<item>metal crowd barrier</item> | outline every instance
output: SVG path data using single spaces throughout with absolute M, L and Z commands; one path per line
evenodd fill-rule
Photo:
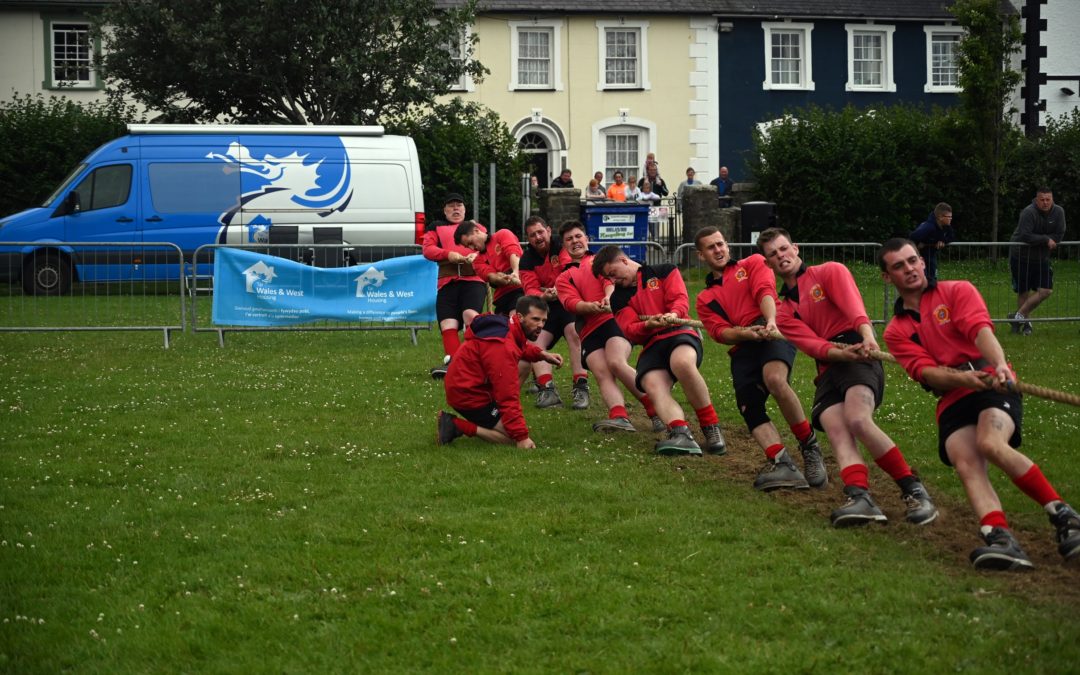
M 194 253 L 187 286 L 191 295 L 191 324 L 193 332 L 217 332 L 219 346 L 224 347 L 225 332 L 276 332 L 378 330 L 408 330 L 414 346 L 418 344 L 417 331 L 431 329 L 430 323 L 321 320 L 298 325 L 263 327 L 239 326 L 219 326 L 210 324 L 213 293 L 212 265 L 215 251 L 220 248 L 244 249 L 281 257 L 307 264 L 318 263 L 322 266 L 343 266 L 362 265 L 396 257 L 419 254 L 422 248 L 416 244 L 396 246 L 325 244 L 260 244 L 228 245 L 217 244 L 200 246 Z
M 175 244 L 162 242 L 4 242 L 0 249 L 0 332 L 119 331 L 162 331 L 165 349 L 170 347 L 170 332 L 185 330 L 186 299 L 183 289 L 185 274 L 182 252 Z

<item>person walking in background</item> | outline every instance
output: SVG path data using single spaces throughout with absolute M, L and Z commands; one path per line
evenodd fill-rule
M 937 277 L 937 269 L 938 251 L 956 240 L 956 235 L 952 223 L 953 215 L 951 206 L 944 202 L 937 204 L 926 220 L 910 233 L 909 239 L 917 245 L 919 251 L 926 263 L 926 275 L 929 280 L 936 281 Z
M 880 248 L 878 259 L 883 278 L 898 288 L 894 314 L 883 335 L 888 348 L 912 379 L 937 394 L 938 453 L 942 463 L 954 467 L 978 519 L 985 545 L 972 551 L 970 558 L 975 568 L 998 570 L 1030 569 L 1033 565 L 1010 530 L 1001 502 L 987 474 L 989 464 L 999 467 L 1022 492 L 1042 506 L 1055 529 L 1059 553 L 1067 562 L 1080 559 L 1080 515 L 1062 499 L 1033 461 L 1017 450 L 1021 445 L 1022 399 L 1015 391 L 1016 377 L 994 333 L 994 326 L 984 299 L 969 281 L 932 281 L 912 242 L 904 239 L 890 239 Z
M 1066 228 L 1065 212 L 1062 207 L 1054 203 L 1052 191 L 1047 187 L 1039 187 L 1033 201 L 1021 211 L 1017 227 L 1010 241 L 1019 245 L 1011 248 L 1009 261 L 1013 290 L 1018 294 L 1017 311 L 1008 315 L 1013 321 L 1012 330 L 1029 336 L 1032 332 L 1032 324 L 1027 320 L 1041 303 L 1053 293 L 1053 272 L 1049 256 L 1063 238 Z

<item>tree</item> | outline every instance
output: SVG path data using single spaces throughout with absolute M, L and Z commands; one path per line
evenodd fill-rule
M 475 0 L 468 0 L 455 7 L 436 10 L 434 0 L 268 0 L 236 3 L 217 0 L 121 0 L 105 10 L 95 32 L 103 39 L 104 53 L 100 65 L 109 85 L 150 109 L 162 112 L 163 121 L 187 122 L 240 121 L 250 123 L 323 124 L 374 124 L 386 117 L 405 114 L 411 106 L 430 103 L 466 74 L 480 80 L 486 71 L 473 57 L 476 36 L 464 37 L 475 16 Z
M 1018 16 L 1014 13 L 1002 13 L 1000 0 L 957 0 L 951 9 L 958 22 L 966 31 L 959 44 L 960 95 L 962 112 L 967 122 L 968 138 L 975 150 L 975 158 L 986 179 L 991 198 L 991 241 L 997 241 L 999 228 L 999 197 L 1001 189 L 1001 179 L 1009 152 L 1017 143 L 1018 132 L 1008 119 L 1017 111 L 1009 105 L 1023 75 L 1012 68 L 1013 57 L 1020 51 L 1021 35 Z

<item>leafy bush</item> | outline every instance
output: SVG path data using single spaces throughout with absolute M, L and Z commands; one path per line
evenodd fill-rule
M 99 103 L 79 103 L 53 95 L 47 99 L 39 95 L 15 96 L 12 100 L 0 103 L 0 183 L 6 187 L 0 194 L 0 217 L 40 204 L 89 152 L 106 142 L 126 133 L 126 123 L 137 120 L 134 109 L 115 98 Z
M 1013 160 L 1006 168 L 1004 192 L 1013 211 L 1003 211 L 1003 237 L 1011 234 L 1010 219 L 1015 224 L 1018 210 L 1030 203 L 1038 187 L 1047 186 L 1053 190 L 1055 202 L 1064 206 L 1068 210 L 1080 211 L 1080 109 L 1074 109 L 1061 117 L 1048 119 L 1045 133 L 1022 143 Z M 1075 232 L 1065 234 L 1067 239 L 1076 239 Z

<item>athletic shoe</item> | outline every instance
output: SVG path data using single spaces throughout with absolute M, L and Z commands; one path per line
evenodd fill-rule
M 665 438 L 657 442 L 655 446 L 655 453 L 666 456 L 685 455 L 701 456 L 702 452 L 698 443 L 694 440 L 688 427 L 684 426 L 680 426 L 670 430 Z
M 586 409 L 590 406 L 589 385 L 587 379 L 580 379 L 574 382 L 572 392 L 572 408 L 577 410 Z
M 1029 336 L 1033 333 L 1033 329 L 1032 324 L 1029 320 L 1023 324 L 1021 330 L 1021 334 L 1025 336 Z
M 831 517 L 831 522 L 834 527 L 841 528 L 866 525 L 872 522 L 877 522 L 883 524 L 887 524 L 887 518 L 875 503 L 867 489 L 855 486 L 845 486 L 844 490 L 847 500 L 842 506 L 832 512 Z
M 652 432 L 658 433 L 666 431 L 667 427 L 663 420 L 658 416 L 655 415 L 650 418 L 652 426 Z
M 824 464 L 822 450 L 814 432 L 806 442 L 800 442 L 800 447 L 804 462 L 804 473 L 806 480 L 810 487 L 823 488 L 828 484 L 828 473 Z
M 536 398 L 536 408 L 545 408 L 564 405 L 552 382 L 542 387 L 541 386 Z
M 1010 329 L 1012 333 L 1017 334 L 1021 331 L 1021 322 L 1012 321 L 1010 324 Z M 1011 320 L 1018 318 L 1018 314 L 1015 312 L 1011 312 L 1007 314 L 1007 318 Z M 1024 318 L 1020 314 L 1019 318 Z
M 620 431 L 631 432 L 636 432 L 636 429 L 627 417 L 618 417 L 616 418 L 609 418 L 601 420 L 593 424 L 592 427 L 594 432 Z
M 809 487 L 808 482 L 792 461 L 786 450 L 778 453 L 774 459 L 767 462 L 758 475 L 753 484 L 754 489 L 765 492 L 783 488 L 794 489 L 805 489 Z
M 1063 502 L 1058 505 L 1056 513 L 1050 516 L 1050 521 L 1057 529 L 1056 535 L 1059 552 L 1067 562 L 1080 559 L 1080 515 L 1069 505 Z
M 993 570 L 1029 570 L 1035 568 L 1026 554 L 1020 547 L 1012 533 L 1007 528 L 994 527 L 991 531 L 983 536 L 986 546 L 976 548 L 970 555 L 971 562 L 976 569 Z
M 706 450 L 709 454 L 718 455 L 722 455 L 726 453 L 726 443 L 719 424 L 715 424 L 701 427 L 706 443 Z
M 540 391 L 539 387 L 535 379 L 532 379 L 529 386 L 526 390 L 527 394 L 535 395 Z
M 447 445 L 459 436 L 463 435 L 454 422 L 455 416 L 444 411 L 439 411 L 437 418 L 437 445 Z
M 430 370 L 430 376 L 434 379 L 444 379 L 448 371 L 448 363 L 446 364 L 441 364 L 435 367 Z
M 901 497 L 906 509 L 906 521 L 916 525 L 925 525 L 934 521 L 939 515 L 938 511 L 921 482 L 916 481 L 907 489 L 902 491 Z

